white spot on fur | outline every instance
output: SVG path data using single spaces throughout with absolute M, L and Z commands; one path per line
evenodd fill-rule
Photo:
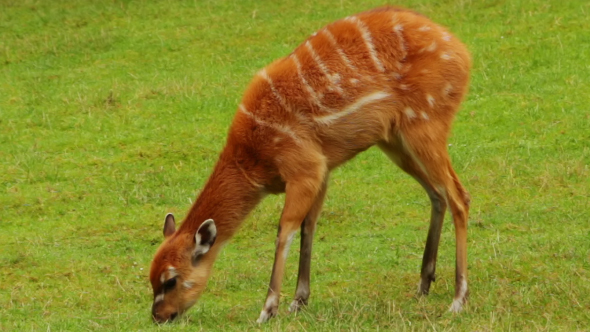
M 451 39 L 451 35 L 449 33 L 445 32 L 443 32 L 442 35 L 443 36 L 442 39 L 446 41 L 450 41 Z
M 430 31 L 431 29 L 431 27 L 427 26 L 423 26 L 418 29 L 420 31 Z
M 403 26 L 400 24 L 398 24 L 393 27 L 395 28 L 393 28 L 396 33 L 401 33 L 403 30 Z
M 345 20 L 355 23 L 361 34 L 365 42 L 366 46 L 373 61 L 376 67 L 379 71 L 384 72 L 385 68 L 379 59 L 375 48 L 373 43 L 371 34 L 369 30 L 365 24 L 355 16 L 353 16 Z
M 408 107 L 404 109 L 404 112 L 409 119 L 414 118 L 416 117 L 416 113 L 415 112 L 412 108 Z
M 429 117 L 427 113 L 425 112 L 421 112 L 421 117 L 425 120 L 429 120 Z
M 194 283 L 189 281 L 185 281 L 184 280 L 183 285 L 186 289 L 189 289 L 193 287 L 194 285 Z
M 433 52 L 437 48 L 437 44 L 434 40 L 427 48 L 424 49 L 429 52 Z
M 434 97 L 433 97 L 429 94 L 427 94 L 426 97 L 427 100 L 430 106 L 430 107 L 434 107 L 435 101 Z
M 447 83 L 443 89 L 443 94 L 447 96 L 449 95 L 453 88 L 453 86 L 449 83 Z
M 332 114 L 314 118 L 318 122 L 327 125 L 340 118 L 346 116 L 355 112 L 359 110 L 363 107 L 371 103 L 390 97 L 390 94 L 385 92 L 376 92 L 360 98 L 340 112 L 335 114 Z
M 164 293 L 160 293 L 162 294 L 158 294 L 154 299 L 154 304 L 160 302 L 164 300 Z
M 446 60 L 450 60 L 451 58 L 451 56 L 447 53 L 446 52 L 441 54 L 441 59 Z
M 359 81 L 358 79 L 352 78 L 348 81 L 354 85 L 356 85 Z

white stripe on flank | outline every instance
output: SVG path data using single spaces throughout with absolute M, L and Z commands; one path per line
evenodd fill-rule
M 272 80 L 265 69 L 262 69 L 258 74 L 265 80 L 266 80 L 269 85 L 273 94 L 277 99 L 281 105 L 284 109 L 289 111 L 290 109 L 286 101 L 283 97 L 276 89 Z
M 259 125 L 268 127 L 273 129 L 283 134 L 288 136 L 293 139 L 296 143 L 301 142 L 299 138 L 291 129 L 286 126 L 279 124 L 273 123 L 269 123 L 257 118 L 254 114 L 248 111 L 243 104 L 239 104 L 239 110 L 251 118 Z
M 330 41 L 334 46 L 336 51 L 346 65 L 351 69 L 355 71 L 359 70 L 358 69 L 350 60 L 339 46 L 335 38 L 330 31 L 326 28 L 322 32 L 326 34 L 326 35 Z
M 307 90 L 311 97 L 314 103 L 320 107 L 320 108 L 325 109 L 325 108 L 321 102 L 319 97 L 313 89 L 309 84 L 303 75 L 301 64 L 298 58 L 294 52 L 291 56 L 291 57 L 295 64 L 297 69 L 298 75 L 302 82 L 306 90 Z
M 355 112 L 359 110 L 366 105 L 374 102 L 380 100 L 387 98 L 391 96 L 389 93 L 379 91 L 366 96 L 362 97 L 347 107 L 339 113 L 332 114 L 315 118 L 316 121 L 324 125 L 328 125 L 342 117 L 346 116 Z
M 377 69 L 381 72 L 385 71 L 383 65 L 377 56 L 377 53 L 374 46 L 370 32 L 365 24 L 355 16 L 353 16 L 345 19 L 348 21 L 355 22 L 364 40 L 370 55 Z
M 393 28 L 394 32 L 398 38 L 398 42 L 401 48 L 402 52 L 402 59 L 405 59 L 407 55 L 407 48 L 403 35 L 403 31 L 404 29 L 402 25 L 398 23 L 396 14 L 393 17 Z
M 330 74 L 328 69 L 319 56 L 315 51 L 309 40 L 304 44 L 310 53 L 312 57 L 322 72 L 329 80 L 331 84 L 331 89 L 336 90 L 339 94 L 343 94 L 344 91 L 342 89 L 338 84 L 340 80 L 340 75 L 336 73 L 337 74 Z

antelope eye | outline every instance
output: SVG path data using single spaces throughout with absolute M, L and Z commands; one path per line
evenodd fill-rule
M 177 280 L 177 278 L 175 277 L 166 281 L 162 286 L 163 292 L 165 293 L 172 290 L 176 286 Z

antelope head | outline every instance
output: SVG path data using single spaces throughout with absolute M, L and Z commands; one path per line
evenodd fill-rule
M 216 225 L 212 219 L 208 219 L 201 224 L 196 231 L 188 232 L 183 228 L 176 230 L 175 220 L 173 214 L 168 214 L 165 219 L 163 231 L 165 239 L 159 248 L 152 262 L 150 272 L 150 280 L 153 290 L 154 298 L 152 308 L 152 316 L 155 322 L 162 323 L 173 320 L 192 306 L 200 296 L 205 287 L 210 274 L 212 264 L 215 255 L 209 251 L 215 242 L 217 233 Z

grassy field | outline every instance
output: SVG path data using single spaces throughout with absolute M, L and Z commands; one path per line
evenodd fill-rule
M 587 331 L 590 325 L 590 37 L 590 5 L 587 1 L 495 0 L 400 1 L 396 3 L 419 11 L 448 27 L 469 46 L 474 58 L 471 91 L 454 125 L 450 151 L 457 172 L 472 196 L 468 244 L 469 252 L 470 303 L 459 316 L 446 312 L 454 293 L 454 235 L 452 223 L 447 217 L 442 235 L 437 281 L 426 299 L 415 296 L 430 210 L 429 199 L 418 184 L 388 161 L 381 152 L 373 148 L 332 174 L 328 197 L 317 232 L 312 263 L 312 296 L 308 309 L 295 316 L 286 312 L 295 288 L 298 250 L 294 245 L 288 263 L 280 316 L 262 327 L 255 323 L 264 300 L 271 270 L 277 223 L 282 206 L 282 196 L 267 198 L 244 224 L 242 229 L 221 254 L 206 292 L 196 306 L 177 322 L 156 327 L 149 318 L 152 295 L 147 276 L 149 264 L 160 241 L 164 214 L 170 211 L 182 219 L 212 169 L 245 86 L 257 70 L 276 58 L 287 54 L 312 32 L 336 19 L 383 4 L 379 1 L 188 1 L 60 1 L 0 0 L 0 331 L 162 330 L 203 331 L 449 330 L 468 331 L 514 330 Z

